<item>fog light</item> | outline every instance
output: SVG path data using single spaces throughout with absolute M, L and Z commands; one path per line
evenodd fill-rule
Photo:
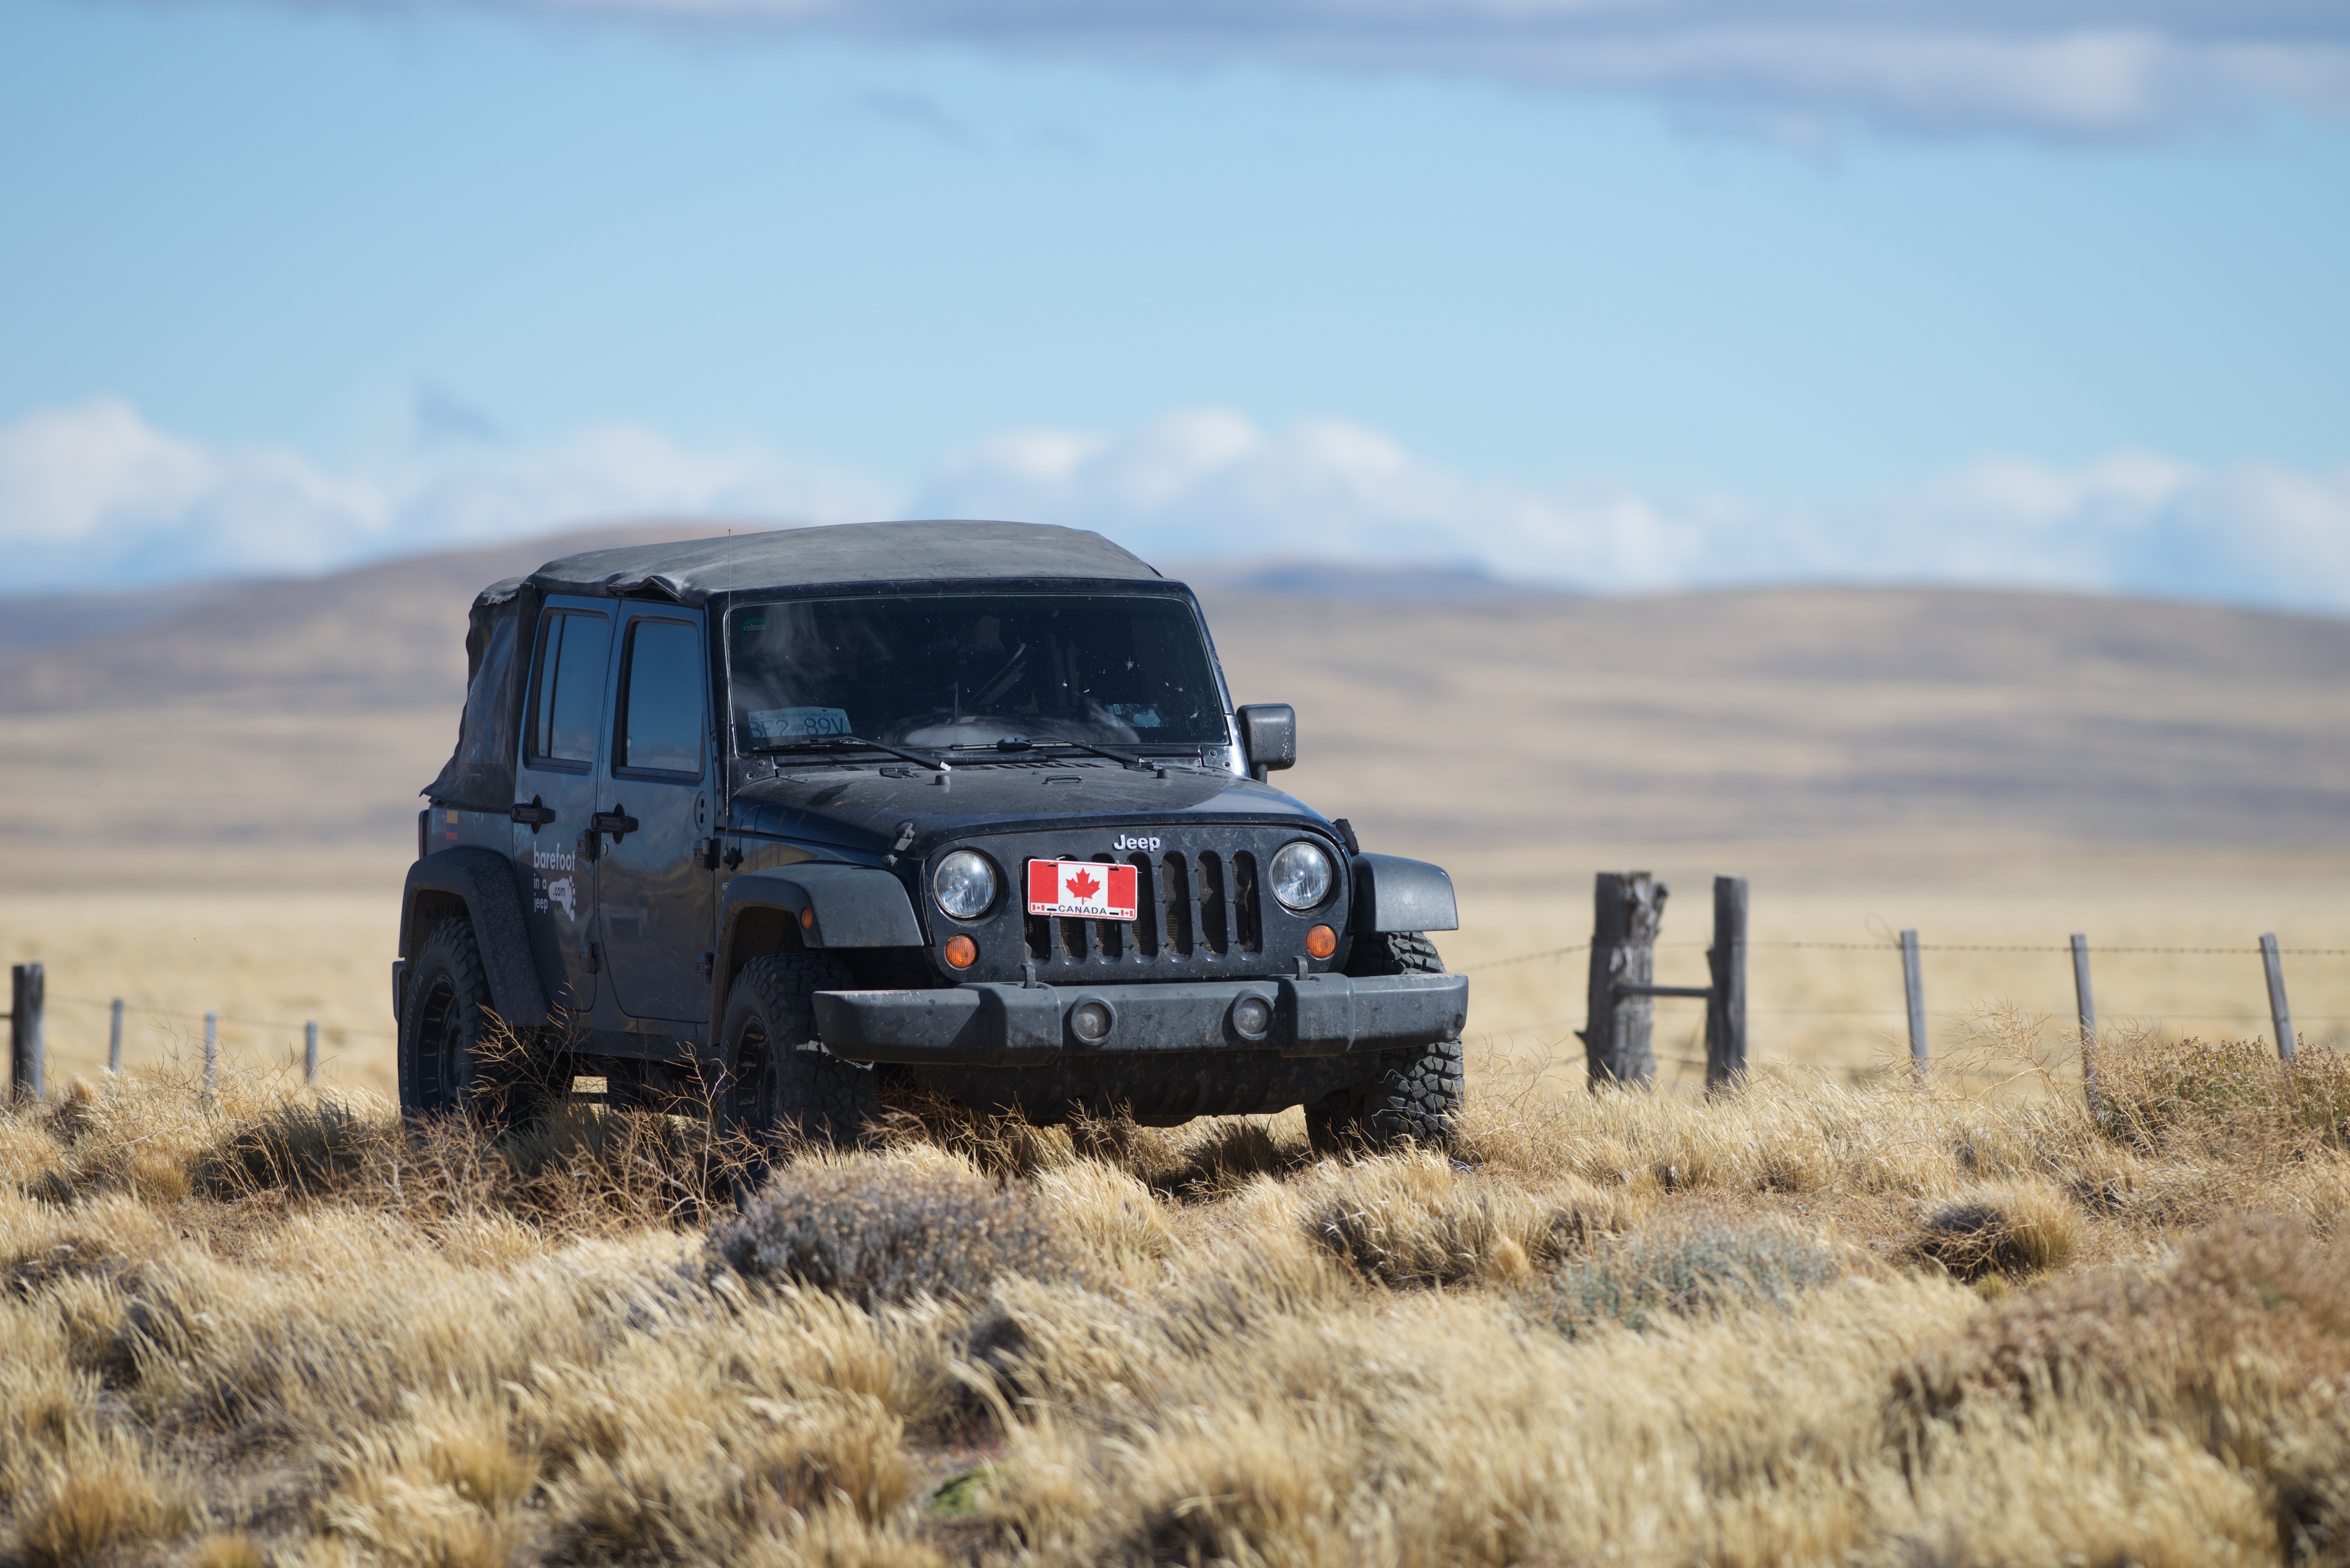
M 1100 1001 L 1089 999 L 1078 1002 L 1070 1012 L 1071 1028 L 1079 1040 L 1089 1044 L 1099 1044 L 1109 1033 L 1113 1024 L 1113 1016 L 1108 1006 Z
M 943 956 L 950 966 L 958 970 L 967 970 L 976 961 L 978 951 L 975 942 L 967 935 L 957 934 L 948 940 L 943 948 Z
M 1272 1020 L 1272 1007 L 1266 1000 L 1259 996 L 1246 995 L 1238 1000 L 1232 1007 L 1231 1018 L 1234 1031 L 1243 1038 L 1256 1040 L 1263 1038 L 1269 1030 Z
M 1334 930 L 1329 926 L 1317 924 L 1309 929 L 1305 938 L 1305 947 L 1310 956 L 1317 960 L 1327 959 L 1335 952 L 1336 939 Z

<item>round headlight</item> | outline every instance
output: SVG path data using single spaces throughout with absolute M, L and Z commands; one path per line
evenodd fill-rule
M 1318 846 L 1307 841 L 1295 841 L 1282 847 L 1272 858 L 1270 883 L 1279 903 L 1293 910 L 1303 911 L 1317 907 L 1328 897 L 1333 882 L 1333 868 L 1328 856 Z
M 958 920 L 974 920 L 984 915 L 995 901 L 999 888 L 999 875 L 990 859 L 976 851 L 962 848 L 943 857 L 933 872 L 932 884 L 934 898 L 941 911 Z

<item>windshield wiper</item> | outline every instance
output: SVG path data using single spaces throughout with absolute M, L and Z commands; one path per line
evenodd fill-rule
M 852 746 L 879 751 L 943 774 L 951 771 L 951 764 L 935 754 L 904 748 L 853 734 L 834 733 L 783 742 L 774 742 L 752 748 L 748 754 L 768 754 L 804 750 L 830 750 Z
M 1130 770 L 1163 772 L 1164 763 L 1153 762 L 1134 753 L 1057 735 L 1034 734 L 1023 739 L 1003 739 L 993 742 L 993 749 L 1005 753 L 1034 750 L 1041 743 L 1065 745 L 1120 763 Z

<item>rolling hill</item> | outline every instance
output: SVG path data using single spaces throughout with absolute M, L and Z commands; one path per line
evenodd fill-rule
M 1199 584 L 1239 700 L 1295 702 L 1305 759 L 1289 782 L 1384 845 L 1501 869 L 1672 854 L 1700 845 L 1757 858 L 1863 863 L 2155 851 L 2305 856 L 2350 848 L 2350 621 L 2059 595 L 1918 589 L 1776 589 L 1609 599 L 1522 593 L 1437 573 L 1420 593 L 1394 574 L 1315 573 L 1292 565 L 1262 571 L 1202 568 Z M 406 858 L 416 797 L 452 740 L 462 687 L 464 608 L 478 586 L 577 547 L 707 532 L 707 525 L 642 525 L 374 565 L 320 579 L 213 586 L 175 602 L 86 596 L 0 650 L 0 886 L 80 886 L 96 877 L 206 885 L 387 878 Z

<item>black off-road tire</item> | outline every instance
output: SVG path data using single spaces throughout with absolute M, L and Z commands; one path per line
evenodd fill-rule
M 1379 1075 L 1304 1108 L 1310 1142 L 1318 1154 L 1337 1154 L 1357 1148 L 1389 1149 L 1408 1142 L 1440 1150 L 1451 1147 L 1463 1089 L 1462 1047 L 1458 1038 L 1386 1056 Z M 1434 945 L 1420 933 L 1379 933 L 1357 937 L 1346 968 L 1350 977 L 1444 973 Z
M 443 921 L 428 935 L 408 970 L 398 1038 L 397 1072 L 400 1110 L 407 1119 L 461 1114 L 491 1129 L 518 1125 L 546 1114 L 553 1099 L 547 1064 L 539 1060 L 527 1039 L 504 1028 L 497 1019 L 471 919 L 457 918 Z
M 871 1067 L 834 1057 L 817 1041 L 811 999 L 817 991 L 851 989 L 854 982 L 838 959 L 826 953 L 796 952 L 764 956 L 749 962 L 733 981 L 721 1033 L 725 1070 L 717 1104 L 721 1135 L 745 1138 L 762 1160 L 795 1140 L 852 1147 L 866 1143 L 882 1116 L 876 1075 Z

